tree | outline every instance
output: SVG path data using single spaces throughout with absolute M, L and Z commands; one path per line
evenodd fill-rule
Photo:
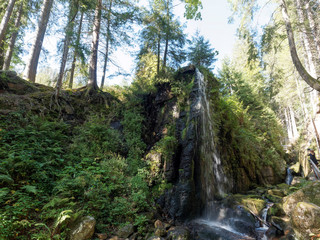
M 171 12 L 172 7 L 171 1 L 165 0 L 160 1 L 153 1 L 150 6 L 151 10 L 145 14 L 143 21 L 145 26 L 142 32 L 141 37 L 141 41 L 142 43 L 140 52 L 139 57 L 149 53 L 150 51 L 154 53 L 157 57 L 157 74 L 159 75 L 161 67 L 162 65 L 162 71 L 164 72 L 169 62 L 173 66 L 177 65 L 185 60 L 185 53 L 183 48 L 186 40 L 186 36 L 183 32 L 183 28 L 178 20 L 176 20 Z
M 109 59 L 109 46 L 111 34 L 110 27 L 111 29 L 111 15 L 113 0 L 109 0 L 109 4 L 107 16 L 107 24 L 106 41 L 104 62 L 103 71 L 103 75 L 102 75 L 100 88 L 102 89 L 104 85 L 106 73 L 107 64 Z
M 19 29 L 21 24 L 21 20 L 23 12 L 23 1 L 20 5 L 18 10 L 17 13 L 14 25 L 14 30 L 10 38 L 9 45 L 5 56 L 3 69 L 5 70 L 9 70 L 10 65 L 13 53 L 14 48 L 18 34 Z
M 74 24 L 75 19 L 78 12 L 79 5 L 78 1 L 71 1 L 69 7 L 68 22 L 65 31 L 65 36 L 63 46 L 63 53 L 60 66 L 56 87 L 56 97 L 58 97 L 60 93 L 60 91 L 62 87 L 62 81 L 64 73 L 68 55 L 71 38 L 73 32 Z
M 100 32 L 101 18 L 102 4 L 102 0 L 97 0 L 95 12 L 93 27 L 93 34 L 91 46 L 91 52 L 89 60 L 89 74 L 88 85 L 87 85 L 89 89 L 97 90 L 98 89 L 97 80 L 97 64 L 98 52 L 99 38 Z
M 202 66 L 204 67 L 213 69 L 212 64 L 217 61 L 216 56 L 218 55 L 218 51 L 214 50 L 214 48 L 211 48 L 210 44 L 208 40 L 205 40 L 203 36 L 199 35 L 199 32 L 196 32 L 196 35 L 193 37 L 191 42 L 192 44 L 189 48 L 188 56 L 188 60 L 193 64 L 198 67 Z
M 117 63 L 114 61 L 112 53 L 120 46 L 131 45 L 133 41 L 132 32 L 132 23 L 140 23 L 140 11 L 135 4 L 135 1 L 129 0 L 109 0 L 105 2 L 106 7 L 104 9 L 102 16 L 101 42 L 102 44 L 101 53 L 104 49 L 104 54 L 100 54 L 100 62 L 103 62 L 102 74 L 101 83 L 101 89 L 104 85 L 107 72 L 107 68 L 108 64 L 112 64 L 117 67 Z
M 4 39 L 6 32 L 7 28 L 11 15 L 13 11 L 13 10 L 16 0 L 9 0 L 5 13 L 1 21 L 0 26 L 0 44 L 2 44 L 2 42 Z
M 73 47 L 74 48 L 73 57 L 70 73 L 69 86 L 69 88 L 72 88 L 73 86 L 74 75 L 76 63 L 77 58 L 79 55 L 79 49 L 81 33 L 82 28 L 83 20 L 84 13 L 82 9 L 81 11 L 81 14 L 79 22 L 79 25 L 76 37 L 75 43 Z
M 306 69 L 303 65 L 298 55 L 297 46 L 296 47 L 294 32 L 292 27 L 291 20 L 289 16 L 287 2 L 284 0 L 279 0 L 279 4 L 282 14 L 282 16 L 286 30 L 286 34 L 288 41 L 290 49 L 290 53 L 292 61 L 302 79 L 312 88 L 320 92 L 320 76 L 313 76 Z M 240 14 L 242 21 L 239 29 L 240 34 L 243 29 L 248 29 L 248 26 L 252 20 L 257 9 L 259 9 L 259 1 L 255 0 L 246 0 L 244 1 L 234 0 L 229 1 L 233 4 L 233 8 L 234 12 Z M 314 21 L 315 15 L 311 13 L 309 14 L 299 13 L 300 9 L 298 9 L 298 13 L 300 15 L 300 22 L 307 23 L 309 29 L 313 27 L 316 34 L 317 32 L 316 24 L 309 21 L 311 16 Z M 308 10 L 307 0 L 302 3 L 307 5 L 307 9 L 303 9 L 303 11 Z M 311 34 L 310 32 L 305 34 Z M 308 20 L 308 15 L 310 16 Z M 254 30 L 256 34 L 256 30 Z M 245 34 L 242 36 L 246 36 Z
M 45 34 L 51 10 L 53 3 L 54 0 L 44 0 L 41 11 L 41 13 L 39 21 L 36 32 L 36 38 L 31 48 L 30 54 L 29 55 L 29 59 L 27 63 L 25 71 L 24 76 L 32 82 L 35 82 L 36 75 L 39 58 L 42 46 L 43 41 Z
M 290 19 L 288 13 L 286 4 L 285 0 L 281 0 L 281 5 L 282 13 L 286 28 L 291 57 L 292 57 L 292 61 L 303 80 L 312 88 L 320 92 L 320 75 L 317 79 L 311 76 L 307 71 L 302 64 L 297 52 L 295 41 Z

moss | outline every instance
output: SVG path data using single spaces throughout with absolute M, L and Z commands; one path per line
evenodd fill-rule
M 257 214 L 259 214 L 265 206 L 266 204 L 265 200 L 261 199 L 261 197 L 257 195 L 249 195 L 235 194 L 229 196 L 226 201 L 228 205 L 232 206 L 237 205 L 241 205 L 250 210 L 254 213 Z
M 269 209 L 268 214 L 272 216 L 279 216 L 277 217 L 285 216 L 285 212 L 284 212 L 282 203 L 277 203 L 275 204 Z

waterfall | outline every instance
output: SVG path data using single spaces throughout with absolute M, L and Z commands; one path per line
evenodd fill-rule
M 221 197 L 225 194 L 226 190 L 227 179 L 224 173 L 219 152 L 218 151 L 215 142 L 215 136 L 212 118 L 212 114 L 209 101 L 207 98 L 206 87 L 206 83 L 203 76 L 197 68 L 196 73 L 195 85 L 196 83 L 199 90 L 198 94 L 197 105 L 200 112 L 201 125 L 200 136 L 201 143 L 200 148 L 200 170 L 201 176 L 200 176 L 203 193 L 202 197 L 208 206 L 211 200 L 212 202 L 215 196 Z
M 261 240 L 266 240 L 268 239 L 266 235 L 266 231 L 270 228 L 263 223 L 259 223 L 263 225 L 262 226 L 257 228 L 256 231 L 257 231 L 258 239 Z M 261 219 L 265 222 L 267 222 L 267 216 L 269 208 L 273 206 L 275 204 L 271 203 L 267 203 L 266 207 L 262 210 L 261 215 Z
M 292 171 L 288 166 L 287 171 L 287 175 L 285 181 L 285 182 L 287 185 L 291 185 L 293 179 L 292 172 Z

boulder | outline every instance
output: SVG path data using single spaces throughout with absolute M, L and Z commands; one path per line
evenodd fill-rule
M 294 209 L 291 216 L 292 222 L 294 229 L 298 236 L 301 236 L 304 240 L 305 238 L 306 240 L 310 233 L 317 233 L 320 228 L 320 207 L 314 204 L 310 203 L 303 202 L 299 202 Z
M 292 211 L 295 209 L 296 205 L 300 202 L 308 202 L 320 206 L 320 182 L 314 182 L 299 190 L 293 193 L 284 198 L 283 199 L 283 209 L 287 215 L 291 216 Z
M 134 226 L 132 224 L 128 224 L 118 230 L 117 235 L 118 237 L 123 238 L 127 238 L 134 233 Z
M 168 234 L 168 240 L 190 240 L 190 234 L 189 230 L 183 227 L 173 227 L 169 229 Z
M 91 239 L 94 233 L 96 222 L 96 221 L 93 217 L 89 216 L 85 216 L 87 217 L 84 217 L 71 229 L 70 234 L 70 240 L 82 240 Z
M 154 222 L 155 232 L 155 236 L 160 237 L 165 237 L 167 234 L 165 227 L 165 224 L 159 220 L 156 220 L 155 224 Z

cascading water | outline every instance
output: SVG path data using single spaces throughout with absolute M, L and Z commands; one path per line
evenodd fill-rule
M 293 180 L 292 170 L 288 167 L 287 169 L 287 173 L 285 181 L 287 185 L 291 185 L 291 184 Z
M 199 92 L 198 95 L 198 100 L 197 104 L 200 111 L 201 123 L 201 134 L 200 138 L 201 142 L 200 149 L 200 162 L 201 182 L 201 186 L 203 190 L 202 197 L 206 205 L 210 205 L 210 202 L 213 201 L 215 196 L 221 197 L 226 191 L 227 179 L 224 174 L 220 156 L 217 150 L 215 142 L 215 137 L 214 130 L 211 117 L 212 115 L 209 102 L 207 98 L 206 89 L 206 83 L 203 76 L 197 68 L 196 73 L 196 81 L 195 81 L 198 85 Z
M 266 240 L 268 239 L 266 235 L 265 236 L 266 231 L 270 228 L 263 223 L 259 223 L 262 225 L 260 226 L 256 229 L 258 234 L 258 239 L 262 240 Z M 269 208 L 273 206 L 273 203 L 268 203 L 264 209 L 262 211 L 261 215 L 261 219 L 265 222 L 267 222 L 267 216 Z
M 223 169 L 223 165 L 215 141 L 216 136 L 214 130 L 212 118 L 212 113 L 206 91 L 206 83 L 203 76 L 197 68 L 196 73 L 194 93 L 197 96 L 193 106 L 201 121 L 200 129 L 198 131 L 200 143 L 199 176 L 201 192 L 201 197 L 204 207 L 203 217 L 195 221 L 195 223 L 200 225 L 203 230 L 198 232 L 199 239 L 222 240 L 251 239 L 255 239 L 255 223 L 251 216 L 241 208 L 237 209 L 232 209 L 223 206 L 215 199 L 220 199 L 224 197 L 232 187 L 232 183 L 229 182 Z

